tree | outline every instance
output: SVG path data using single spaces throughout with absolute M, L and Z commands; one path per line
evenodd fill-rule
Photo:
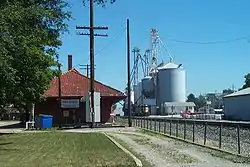
M 248 73 L 248 74 L 244 76 L 245 80 L 245 83 L 242 88 L 243 89 L 250 87 L 250 73 Z
M 191 102 L 195 103 L 196 107 L 195 105 L 195 110 L 198 110 L 200 108 L 201 104 L 200 99 L 195 97 L 196 96 L 192 93 L 190 93 L 187 97 L 187 102 Z
M 194 94 L 193 95 L 192 93 L 188 95 L 187 98 L 187 102 L 192 102 L 196 103 L 197 101 L 197 100 Z
M 229 89 L 225 89 L 222 91 L 223 95 L 227 95 L 235 92 L 233 91 L 235 90 Z
M 57 49 L 62 43 L 60 37 L 61 33 L 67 32 L 67 25 L 65 22 L 66 19 L 70 19 L 70 14 L 67 10 L 68 4 L 63 0 L 14 0 L 2 0 L 0 8 L 0 34 L 1 32 L 0 41 L 0 76 L 1 80 L 0 84 L 1 88 L 0 93 L 0 106 L 12 104 L 19 108 L 24 109 L 31 103 L 41 101 L 43 93 L 47 90 L 51 80 L 55 75 L 56 71 L 51 68 L 56 65 L 55 57 L 57 54 Z
M 94 0 L 94 3 L 98 3 L 96 4 L 104 6 L 108 3 L 109 3 L 113 4 L 116 0 Z M 86 7 L 86 3 L 90 1 L 88 0 L 83 0 L 84 7 L 85 5 Z
M 200 95 L 199 96 L 197 99 L 197 104 L 196 105 L 197 109 L 198 109 L 206 105 L 206 98 L 204 96 Z

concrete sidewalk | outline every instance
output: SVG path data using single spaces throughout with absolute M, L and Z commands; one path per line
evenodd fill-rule
M 25 129 L 23 128 L 21 128 L 19 124 L 20 124 L 20 121 L 0 121 L 0 133 L 16 133 L 21 132 Z

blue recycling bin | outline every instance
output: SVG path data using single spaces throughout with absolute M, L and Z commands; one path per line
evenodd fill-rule
M 52 128 L 53 120 L 53 116 L 51 115 L 46 115 L 40 114 L 36 119 L 36 123 L 38 128 L 43 129 L 50 129 Z

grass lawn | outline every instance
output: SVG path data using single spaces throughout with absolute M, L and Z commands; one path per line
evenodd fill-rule
M 3 167 L 72 167 L 126 167 L 135 166 L 133 159 L 126 154 L 113 144 L 105 135 L 98 133 L 71 133 L 49 132 L 44 133 L 26 133 L 6 135 L 0 135 L 0 166 Z

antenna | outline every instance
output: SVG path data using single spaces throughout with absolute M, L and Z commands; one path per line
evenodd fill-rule
M 147 49 L 144 54 L 144 58 L 145 62 L 144 61 L 145 65 L 145 72 L 144 77 L 149 75 L 150 70 L 151 66 L 150 62 L 151 56 L 151 50 L 149 49 Z
M 159 39 L 158 30 L 156 29 L 152 29 L 151 32 L 151 68 L 153 68 L 157 66 L 157 63 L 159 51 Z
M 140 51 L 140 49 L 136 47 L 133 47 L 135 48 L 131 51 L 134 53 L 134 73 L 133 80 L 134 78 L 133 84 L 136 85 L 138 84 L 138 68 L 139 56 L 138 55 Z
M 160 44 L 161 44 L 169 57 L 169 61 L 170 63 L 174 62 L 174 60 L 171 54 L 170 55 L 170 51 L 165 44 L 164 44 L 159 35 L 159 33 L 157 29 L 151 29 L 151 55 L 150 59 L 151 61 L 150 67 L 151 66 L 150 68 L 152 69 L 156 68 L 158 61 L 159 52 L 159 48 Z

